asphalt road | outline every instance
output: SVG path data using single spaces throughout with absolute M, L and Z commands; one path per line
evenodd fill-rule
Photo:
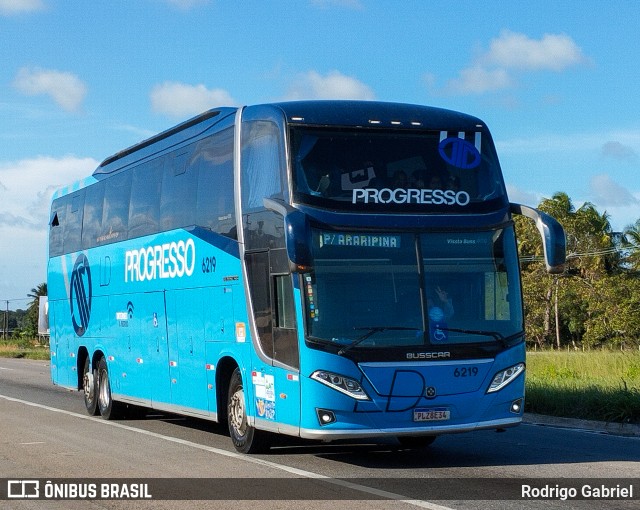
M 146 508 L 292 508 L 429 508 L 433 509 L 544 508 L 637 508 L 640 500 L 640 438 L 528 424 L 499 433 L 488 431 L 439 437 L 428 450 L 401 450 L 392 440 L 384 444 L 322 444 L 299 441 L 283 441 L 267 454 L 249 456 L 236 454 L 225 431 L 215 423 L 148 411 L 133 419 L 109 422 L 86 415 L 81 393 L 64 390 L 50 384 L 48 362 L 0 359 L 0 485 L 0 509 L 61 508 Z M 8 480 L 39 480 L 42 495 L 46 480 L 56 484 L 66 477 L 66 483 L 94 483 L 99 490 L 102 483 L 147 483 L 153 500 L 117 500 L 49 501 L 6 498 Z M 564 492 L 576 486 L 579 497 L 585 485 L 598 489 L 604 485 L 609 488 L 634 486 L 634 500 L 562 500 Z M 522 498 L 522 485 L 529 485 L 531 496 L 544 487 L 558 491 L 550 499 Z

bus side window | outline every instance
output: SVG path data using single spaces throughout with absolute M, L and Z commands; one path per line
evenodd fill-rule
M 71 195 L 69 205 L 67 209 L 67 214 L 63 230 L 63 249 L 64 253 L 71 253 L 82 249 L 82 225 L 85 193 L 83 189 Z
M 158 232 L 159 226 L 160 196 L 160 192 L 163 174 L 163 158 L 159 158 L 142 164 L 134 169 L 131 191 L 131 197 L 129 213 L 129 239 Z
M 189 158 L 194 150 L 192 146 L 177 151 L 165 159 L 160 206 L 160 226 L 162 231 L 195 225 L 195 212 L 197 180 L 198 169 Z
M 206 139 L 198 145 L 197 153 L 199 169 L 197 193 L 197 225 L 229 237 L 236 238 L 237 234 L 235 220 L 233 169 L 233 142 L 234 132 L 232 126 Z
M 283 163 L 282 158 L 282 149 L 278 129 L 275 123 L 263 121 L 252 121 L 243 123 L 243 129 L 241 155 L 242 163 L 242 204 L 244 212 L 264 208 L 263 198 L 282 198 L 281 167 Z
M 82 240 L 83 249 L 88 249 L 96 246 L 100 244 L 99 239 L 102 234 L 102 225 L 105 185 L 105 181 L 102 181 L 86 188 L 83 219 Z
M 63 227 L 67 204 L 64 196 L 55 200 L 52 205 L 49 235 L 49 257 L 59 256 L 63 254 Z
M 108 178 L 105 182 L 105 189 L 103 207 L 103 215 L 101 229 L 101 236 L 98 237 L 99 242 L 113 242 L 126 240 L 128 234 L 127 230 L 128 226 L 129 208 L 131 184 L 131 172 L 123 172 Z
M 282 216 L 277 215 L 272 211 L 267 211 L 264 206 L 264 198 L 284 199 L 281 179 L 283 162 L 283 150 L 280 141 L 280 135 L 276 123 L 265 121 L 249 121 L 243 123 L 241 158 L 242 163 L 241 182 L 243 225 L 246 245 L 247 249 L 260 249 L 280 247 L 284 245 Z
M 291 274 L 273 276 L 274 300 L 275 304 L 274 317 L 273 342 L 274 359 L 278 361 L 294 368 L 299 368 L 299 356 L 293 289 L 293 282 Z M 281 250 L 272 250 L 272 253 L 276 251 Z
M 269 358 L 273 358 L 272 308 L 269 280 L 269 255 L 267 251 L 261 251 L 259 252 L 247 253 L 245 257 L 248 275 L 248 282 L 252 300 L 253 310 L 258 336 L 258 342 L 263 353 Z

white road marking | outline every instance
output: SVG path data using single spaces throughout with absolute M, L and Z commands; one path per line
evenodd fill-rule
M 267 467 L 310 479 L 320 479 L 328 483 L 388 499 L 431 510 L 455 510 L 450 508 L 425 501 L 412 499 L 402 495 L 369 487 L 359 484 L 333 478 L 320 474 L 233 452 L 192 442 L 187 440 L 164 435 L 91 416 L 76 413 L 28 401 L 7 396 L 0 394 L 0 398 L 10 401 L 53 412 L 118 428 L 183 445 L 223 456 Z

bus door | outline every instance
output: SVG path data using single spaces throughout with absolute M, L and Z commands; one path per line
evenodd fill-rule
M 165 305 L 165 292 L 152 292 L 145 295 L 145 300 L 148 305 L 145 314 L 146 316 L 143 325 L 142 337 L 147 339 L 149 366 L 147 373 L 147 381 L 144 385 L 149 388 L 150 396 L 153 405 L 163 403 L 167 404 L 171 402 L 170 372 L 169 359 L 169 347 L 167 333 L 167 317 Z
M 205 319 L 209 288 L 187 289 L 166 292 L 167 303 L 169 374 L 170 381 L 171 403 L 178 407 L 193 413 L 208 415 L 207 374 L 205 364 Z
M 146 384 L 147 380 L 146 375 L 151 366 L 146 359 L 148 350 L 145 334 L 146 311 L 142 305 L 142 300 L 138 298 L 139 294 L 125 296 L 119 295 L 109 297 L 110 316 L 115 316 L 117 325 L 115 341 L 109 350 L 108 355 L 115 357 L 110 366 L 110 376 L 113 393 L 125 395 L 129 398 L 143 404 L 150 399 L 151 388 Z
M 217 417 L 218 407 L 216 388 L 216 379 L 215 364 L 220 357 L 222 352 L 228 352 L 237 348 L 236 343 L 236 326 L 234 312 L 234 293 L 237 299 L 244 295 L 242 287 L 235 285 L 214 286 L 208 289 L 204 315 L 205 319 L 205 355 L 204 366 L 206 371 L 208 395 L 208 407 L 211 416 L 216 416 L 219 422 L 221 417 Z M 237 303 L 239 309 L 241 304 Z
M 62 300 L 50 301 L 50 309 L 51 333 L 49 340 L 50 344 L 51 368 L 51 377 L 55 384 L 63 386 L 68 386 L 68 376 L 66 372 L 67 364 L 67 357 L 69 357 L 68 346 L 68 333 L 66 339 L 62 338 L 64 329 L 59 322 L 61 317 L 64 317 L 62 307 L 68 308 L 68 303 Z
M 257 427 L 292 433 L 299 429 L 300 419 L 300 404 L 299 355 L 297 335 L 293 279 L 289 270 L 286 249 L 272 249 L 264 251 L 246 253 L 247 268 L 255 321 L 258 337 L 256 342 L 261 354 L 254 357 L 252 364 L 251 381 L 246 381 L 252 385 L 253 402 L 247 402 L 253 409 Z

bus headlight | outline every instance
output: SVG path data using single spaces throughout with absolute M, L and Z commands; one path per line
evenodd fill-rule
M 321 370 L 318 370 L 311 374 L 311 378 L 353 398 L 359 400 L 370 400 L 369 397 L 361 386 L 359 382 L 351 378 L 330 372 Z
M 517 377 L 525 370 L 525 363 L 519 363 L 515 365 L 499 372 L 495 375 L 487 391 L 489 393 L 498 391 L 513 381 Z

